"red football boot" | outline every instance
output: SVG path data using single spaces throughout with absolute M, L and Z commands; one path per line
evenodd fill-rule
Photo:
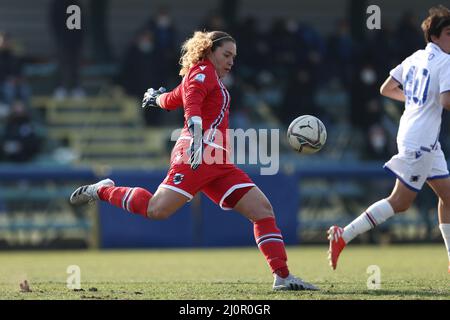
M 330 262 L 331 267 L 335 270 L 337 266 L 337 262 L 340 254 L 344 248 L 345 248 L 346 244 L 342 236 L 344 229 L 340 227 L 336 226 L 331 226 L 327 233 L 329 241 L 329 249 L 328 254 L 329 252 L 328 258 Z

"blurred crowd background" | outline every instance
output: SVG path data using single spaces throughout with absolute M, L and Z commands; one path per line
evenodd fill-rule
M 101 155 L 89 158 L 86 145 L 99 135 L 109 135 L 98 130 L 105 118 L 100 115 L 97 124 L 89 114 L 78 114 L 87 121 L 70 124 L 73 113 L 55 115 L 50 105 L 93 106 L 91 98 L 103 98 L 117 104 L 120 99 L 133 99 L 137 114 L 135 123 L 130 123 L 129 127 L 140 128 L 143 136 L 164 137 L 162 129 L 182 126 L 182 113 L 170 114 L 156 110 L 139 111 L 139 103 L 146 88 L 164 86 L 171 90 L 180 81 L 178 61 L 181 43 L 195 30 L 225 30 L 234 36 L 238 45 L 238 55 L 232 74 L 224 80 L 232 95 L 231 112 L 231 126 L 241 128 L 268 127 L 285 129 L 293 119 L 302 114 L 313 114 L 322 119 L 328 129 L 330 140 L 320 157 L 335 160 L 386 160 L 396 151 L 395 137 L 402 106 L 379 96 L 379 88 L 391 69 L 416 50 L 425 47 L 420 25 L 432 3 L 421 2 L 409 9 L 394 1 L 390 8 L 402 10 L 394 12 L 381 4 L 382 30 L 368 30 L 364 24 L 369 15 L 364 11 L 370 3 L 363 1 L 338 1 L 331 4 L 308 1 L 296 4 L 288 1 L 259 3 L 245 0 L 194 2 L 190 5 L 180 1 L 155 2 L 142 0 L 126 1 L 100 0 L 11 1 L 3 0 L 0 5 L 0 116 L 1 139 L 0 158 L 2 162 L 22 162 L 79 164 L 102 159 Z M 72 3 L 81 7 L 81 30 L 70 30 L 65 27 L 70 14 L 65 11 Z M 89 124 L 98 129 L 82 142 L 75 134 L 80 130 L 89 129 Z M 162 143 L 160 152 L 147 153 L 148 158 L 167 155 L 168 150 Z M 448 147 L 448 137 L 442 137 L 444 150 Z M 104 163 L 115 146 L 105 151 Z M 187 23 L 189 11 L 195 13 Z M 118 118 L 117 127 L 125 126 Z M 181 6 L 187 6 L 185 17 Z M 445 115 L 443 133 L 448 121 Z M 117 164 L 127 165 L 125 160 Z M 67 130 L 62 132 L 64 122 Z
M 171 133 L 183 125 L 183 112 L 141 108 L 142 95 L 148 87 L 173 89 L 180 82 L 178 62 L 181 44 L 197 30 L 225 30 L 236 38 L 238 55 L 232 72 L 224 81 L 231 94 L 230 122 L 231 128 L 280 129 L 280 170 L 276 176 L 262 176 L 251 167 L 244 168 L 270 199 L 287 244 L 326 242 L 325 232 L 331 224 L 344 225 L 351 221 L 371 203 L 387 195 L 392 189 L 393 179 L 383 173 L 381 165 L 396 153 L 395 138 L 403 105 L 380 96 L 379 89 L 391 69 L 416 50 L 425 46 L 420 26 L 430 7 L 439 3 L 427 0 L 380 0 L 375 3 L 363 0 L 207 0 L 159 0 L 0 0 L 0 248 L 208 246 L 254 245 L 247 222 L 237 215 L 224 215 L 219 208 L 199 195 L 168 222 L 147 223 L 110 206 L 73 207 L 67 201 L 75 187 L 108 177 L 123 185 L 138 186 L 154 191 L 165 176 L 172 144 Z M 400 241 L 442 241 L 436 219 L 436 199 L 429 188 L 424 188 L 413 208 L 360 239 L 362 243 Z M 293 119 L 304 114 L 311 114 L 321 118 L 328 130 L 328 139 L 324 148 L 315 155 L 302 156 L 290 149 L 285 138 L 286 129 Z M 377 4 L 381 11 L 381 30 L 369 30 L 366 25 L 368 17 L 367 6 Z M 448 113 L 444 112 L 440 143 L 447 154 L 450 149 Z M 80 7 L 80 29 L 68 30 L 67 20 L 76 25 L 70 5 Z M 220 224 L 220 230 L 209 228 Z

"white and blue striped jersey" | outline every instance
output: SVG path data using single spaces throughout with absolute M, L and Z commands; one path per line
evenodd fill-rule
M 390 71 L 390 75 L 403 86 L 403 90 L 406 98 L 405 105 L 405 109 L 402 115 L 397 136 L 397 144 L 402 147 L 410 149 L 419 149 L 423 148 L 432 150 L 436 147 L 439 137 L 441 123 L 441 119 L 443 108 L 440 103 L 440 94 L 445 92 L 450 91 L 450 55 L 441 50 L 435 43 L 428 43 L 425 49 L 417 51 L 406 59 L 394 69 Z

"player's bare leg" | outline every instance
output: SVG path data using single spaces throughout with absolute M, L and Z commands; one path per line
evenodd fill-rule
M 403 212 L 407 210 L 410 207 L 417 195 L 417 192 L 411 190 L 407 187 L 399 180 L 397 178 L 395 186 L 390 196 L 386 199 L 381 200 L 371 205 L 366 211 L 344 228 L 337 226 L 330 227 L 328 231 L 329 246 L 328 257 L 330 265 L 334 271 L 336 269 L 338 260 L 341 253 L 347 244 L 358 235 L 374 228 L 385 221 L 396 213 Z
M 427 182 L 439 198 L 438 209 L 439 227 L 441 231 L 444 240 L 448 255 L 449 261 L 448 269 L 448 273 L 450 273 L 450 178 L 445 178 L 443 179 L 436 179 L 427 181 Z
M 262 191 L 257 187 L 253 187 L 239 200 L 233 209 L 240 213 L 247 218 L 253 222 L 266 218 L 270 217 L 274 217 L 273 209 L 269 201 Z
M 417 195 L 417 192 L 413 191 L 404 185 L 401 181 L 397 179 L 395 186 L 391 194 L 387 199 L 392 207 L 395 213 L 400 213 L 408 210 L 414 201 Z
M 450 224 L 450 178 L 445 178 L 443 179 L 436 179 L 427 181 L 428 184 L 439 198 L 438 215 L 439 223 Z
M 262 191 L 257 187 L 252 187 L 236 204 L 234 209 L 253 222 L 254 226 L 254 233 L 256 242 L 260 250 L 265 257 L 272 271 L 274 277 L 273 290 L 318 290 L 315 286 L 304 281 L 289 273 L 287 265 L 287 257 L 281 232 L 276 225 L 273 209 L 269 201 Z
M 167 219 L 168 218 L 187 202 L 191 199 L 190 198 L 176 191 L 170 189 L 159 187 L 155 193 L 148 203 L 147 212 L 147 216 L 152 219 L 159 220 Z

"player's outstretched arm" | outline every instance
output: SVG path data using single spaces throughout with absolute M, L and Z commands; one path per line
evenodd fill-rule
M 160 87 L 157 91 L 153 88 L 149 88 L 145 93 L 142 102 L 142 108 L 149 107 L 154 107 L 159 108 L 160 106 L 158 99 L 159 101 L 159 96 L 167 91 L 164 87 Z
M 164 109 L 168 111 L 177 109 L 183 106 L 182 93 L 182 88 L 181 90 L 182 85 L 180 83 L 176 88 L 169 92 L 166 92 L 166 90 L 163 86 L 156 90 L 152 88 L 148 89 L 144 96 L 142 103 L 142 108 L 149 107 L 154 107 Z
M 405 102 L 405 97 L 404 93 L 400 88 L 400 83 L 397 81 L 391 76 L 389 76 L 383 84 L 380 89 L 380 94 L 382 95 L 401 102 Z

